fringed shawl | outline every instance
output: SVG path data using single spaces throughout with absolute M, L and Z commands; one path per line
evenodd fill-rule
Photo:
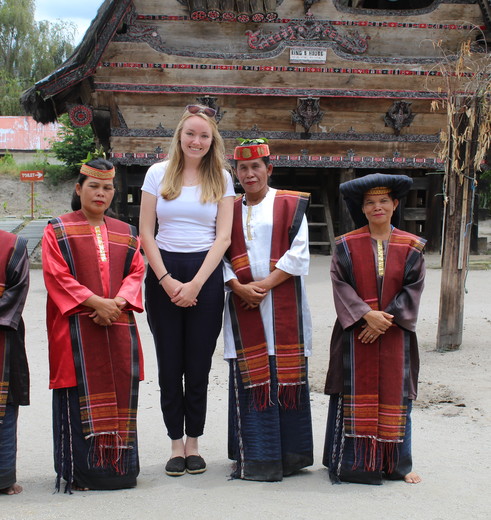
M 10 233 L 2 233 L 2 246 L 0 249 L 0 299 L 3 295 L 9 282 L 13 277 L 15 269 L 25 252 L 26 240 Z M 10 366 L 12 332 L 0 327 L 0 424 L 2 424 L 5 413 L 9 390 Z
M 364 462 L 357 459 L 355 465 L 364 464 L 366 470 L 376 470 L 378 465 L 390 464 L 394 459 L 394 443 L 401 443 L 405 432 L 408 392 L 409 344 L 403 330 L 394 324 L 372 344 L 364 344 L 357 338 L 362 329 L 358 326 L 344 332 L 344 427 L 346 436 L 365 439 Z M 411 268 L 423 249 L 425 241 L 413 235 L 393 228 L 388 242 L 385 273 L 379 298 L 375 261 L 369 229 L 365 226 L 338 238 L 336 242 L 337 254 L 350 279 L 350 283 L 362 299 L 374 310 L 384 310 L 402 289 L 405 273 Z
M 111 466 L 123 475 L 126 471 L 125 462 L 125 449 L 132 447 L 136 439 L 136 419 L 139 377 L 138 336 L 133 312 L 122 312 L 118 320 L 109 327 L 98 326 L 89 316 L 93 309 L 81 306 L 78 312 L 69 317 L 72 348 L 78 387 L 82 425 L 85 438 L 92 440 L 91 459 L 89 465 L 106 467 Z M 60 217 L 51 221 L 60 249 L 72 275 L 95 294 L 104 295 L 98 257 L 91 228 L 81 210 Z M 118 220 L 105 217 L 109 247 L 110 275 L 110 299 L 116 296 L 123 280 L 128 274 L 137 245 L 136 230 L 131 226 Z
M 301 289 L 301 278 L 293 276 L 272 290 L 274 322 L 274 331 L 279 400 L 285 408 L 297 406 L 297 389 L 306 382 L 306 373 L 304 353 Z M 253 405 L 259 409 L 263 409 L 269 405 L 270 379 L 268 352 L 264 330 L 259 308 L 245 310 L 240 304 L 240 298 L 233 293 L 229 300 L 230 314 L 239 366 L 244 387 L 252 390 Z M 274 270 L 277 262 L 290 247 L 293 240 L 297 234 L 309 203 L 309 194 L 297 192 L 277 190 L 273 208 L 273 222 L 270 269 Z M 240 283 L 245 284 L 253 281 L 243 230 L 242 213 L 242 199 L 238 198 L 235 202 L 231 244 L 228 253 L 234 271 Z

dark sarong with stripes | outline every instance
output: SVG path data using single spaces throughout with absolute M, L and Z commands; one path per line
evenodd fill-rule
M 269 363 L 271 378 L 271 405 L 260 411 L 251 404 L 251 393 L 245 389 L 239 370 L 239 362 L 235 359 L 229 360 L 230 367 L 229 388 L 229 424 L 228 449 L 229 459 L 237 461 L 231 478 L 260 481 L 280 481 L 284 477 L 313 464 L 313 445 L 311 411 L 308 383 L 298 386 L 298 407 L 286 409 L 278 404 L 278 385 L 276 375 L 275 356 L 269 356 Z

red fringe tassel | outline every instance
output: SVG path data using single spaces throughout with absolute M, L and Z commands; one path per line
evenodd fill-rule
M 126 474 L 128 470 L 128 449 L 121 444 L 121 438 L 115 434 L 102 434 L 102 435 L 93 436 L 90 451 L 90 465 L 93 467 L 98 467 L 107 468 L 111 467 L 120 475 Z
M 364 438 L 354 438 L 354 453 L 355 459 L 352 468 L 354 470 L 358 469 L 363 464 L 364 471 L 380 471 L 384 470 L 391 474 L 395 469 L 398 459 L 398 443 L 390 442 L 380 442 L 375 439 L 364 437 Z

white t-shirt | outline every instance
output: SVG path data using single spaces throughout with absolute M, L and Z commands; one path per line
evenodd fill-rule
M 168 161 L 153 164 L 148 170 L 141 189 L 157 197 L 156 211 L 158 224 L 158 232 L 155 238 L 158 248 L 171 252 L 200 252 L 209 250 L 213 244 L 216 236 L 216 229 L 217 203 L 200 203 L 201 186 L 182 187 L 181 194 L 176 199 L 168 201 L 163 199 L 160 193 L 162 180 L 165 174 Z M 232 179 L 230 174 L 224 169 L 223 173 L 226 179 L 226 189 L 224 197 L 235 195 Z

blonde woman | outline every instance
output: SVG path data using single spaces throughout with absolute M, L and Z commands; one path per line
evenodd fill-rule
M 213 109 L 199 105 L 188 105 L 176 129 L 170 148 L 168 161 L 157 163 L 149 168 L 142 187 L 140 222 L 140 233 L 143 247 L 149 263 L 145 289 L 147 316 L 154 339 L 158 362 L 162 412 L 168 435 L 171 439 L 171 456 L 164 469 L 168 475 L 179 476 L 185 473 L 203 473 L 207 466 L 198 449 L 198 439 L 203 433 L 205 421 L 208 378 L 212 356 L 221 327 L 224 295 L 222 268 L 222 258 L 230 243 L 234 193 L 231 176 L 225 169 L 226 164 L 223 141 L 218 131 Z M 157 220 L 158 232 L 154 235 Z

